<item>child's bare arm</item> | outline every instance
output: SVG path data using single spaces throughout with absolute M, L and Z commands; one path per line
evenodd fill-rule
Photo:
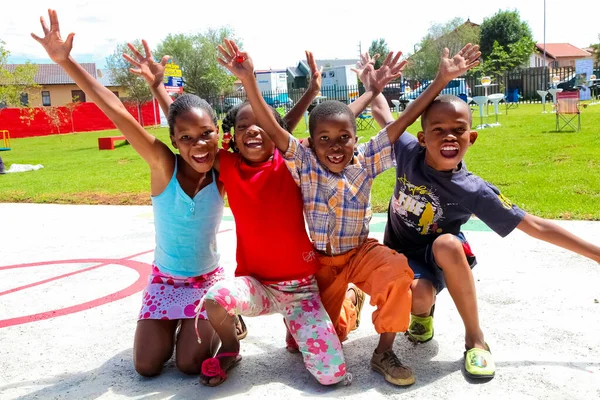
M 168 115 L 170 105 L 173 101 L 165 89 L 163 80 L 164 78 L 165 67 L 170 57 L 166 55 L 163 56 L 160 63 L 155 62 L 146 40 L 141 40 L 146 54 L 144 56 L 130 43 L 127 44 L 135 58 L 124 53 L 122 56 L 136 68 L 130 68 L 130 72 L 143 77 L 152 91 L 153 96 L 157 99 L 164 114 Z
M 528 214 L 526 214 L 522 221 L 518 224 L 517 228 L 531 236 L 582 255 L 600 263 L 600 247 L 594 245 L 569 232 L 556 224 L 550 221 Z
M 406 61 L 398 62 L 403 52 L 399 52 L 394 56 L 394 52 L 390 52 L 379 69 L 374 70 L 374 62 L 378 55 L 373 59 L 368 58 L 368 52 L 361 56 L 361 69 L 353 69 L 357 74 L 365 86 L 366 92 L 355 101 L 350 104 L 349 107 L 357 118 L 376 97 L 380 94 L 387 83 L 401 76 L 402 71 L 406 65 Z
M 375 97 L 371 103 L 371 109 L 373 117 L 381 128 L 383 128 L 394 121 L 394 119 L 384 95 L 381 93 Z M 366 67 L 370 64 L 374 65 L 380 54 L 377 54 L 372 57 L 371 57 L 368 52 L 361 54 L 361 59 L 359 63 L 359 68 L 354 70 L 367 90 L 371 89 L 370 88 Z M 357 113 L 355 112 L 356 117 L 362 110 Z M 350 106 L 352 109 L 352 104 Z
M 445 48 L 440 63 L 438 73 L 434 80 L 425 91 L 406 107 L 404 111 L 395 122 L 388 126 L 387 130 L 391 143 L 394 143 L 407 128 L 416 121 L 419 116 L 424 112 L 429 105 L 452 79 L 460 76 L 470 69 L 479 64 L 479 58 L 481 55 L 478 45 L 473 45 L 469 43 L 462 49 L 451 59 L 449 57 L 449 50 Z
M 312 53 L 308 51 L 306 51 L 307 62 L 311 70 L 311 79 L 309 87 L 300 99 L 286 115 L 284 118 L 288 126 L 290 132 L 294 132 L 293 131 L 314 99 L 318 94 L 320 92 L 322 79 L 321 75 L 322 69 L 318 69 Z
M 147 162 L 151 168 L 161 168 L 164 164 L 166 159 L 172 160 L 173 154 L 166 145 L 147 132 L 143 128 L 127 110 L 114 94 L 95 79 L 71 57 L 70 52 L 72 48 L 74 33 L 70 33 L 64 41 L 61 37 L 56 10 L 49 10 L 50 28 L 46 25 L 44 18 L 40 18 L 45 37 L 41 38 L 32 33 L 32 37 L 42 45 L 52 60 L 62 67 L 73 80 L 109 118 L 123 134 L 134 148 Z
M 241 52 L 235 43 L 231 40 L 225 39 L 224 46 L 219 45 L 219 50 L 222 58 L 218 58 L 219 63 L 226 68 L 242 81 L 253 110 L 261 127 L 269 136 L 279 150 L 284 152 L 288 149 L 290 133 L 283 129 L 276 121 L 268 106 L 260 94 L 254 74 L 254 67 L 252 61 L 246 52 Z

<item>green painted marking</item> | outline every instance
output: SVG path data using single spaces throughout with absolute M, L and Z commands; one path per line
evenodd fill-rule
M 461 230 L 464 231 L 490 232 L 492 231 L 487 225 L 480 220 L 476 219 L 470 219 L 467 223 L 463 225 Z M 379 213 L 377 214 L 373 214 L 373 219 L 377 219 L 377 222 L 371 222 L 370 227 L 370 232 L 375 233 L 383 233 L 385 229 L 387 215 L 383 213 Z M 384 218 L 383 222 L 379 219 Z

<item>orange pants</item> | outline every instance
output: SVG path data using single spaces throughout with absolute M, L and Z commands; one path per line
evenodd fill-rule
M 316 276 L 323 304 L 335 326 L 338 335 L 341 341 L 345 340 L 348 334 L 356 325 L 356 310 L 353 304 L 345 297 L 347 289 L 349 283 L 353 283 L 370 296 L 370 305 L 378 307 L 371 317 L 377 333 L 406 331 L 409 323 L 411 306 L 411 293 L 410 288 L 414 275 L 408 264 L 406 257 L 383 245 L 374 239 L 367 239 L 362 245 L 342 255 L 330 256 L 319 254 L 319 260 L 321 264 Z

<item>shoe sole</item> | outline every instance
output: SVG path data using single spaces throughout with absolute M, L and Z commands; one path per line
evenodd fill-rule
M 410 386 L 414 384 L 416 380 L 414 376 L 410 378 L 404 379 L 400 378 L 396 379 L 383 370 L 380 366 L 372 362 L 371 363 L 371 368 L 382 375 L 386 381 L 397 386 Z

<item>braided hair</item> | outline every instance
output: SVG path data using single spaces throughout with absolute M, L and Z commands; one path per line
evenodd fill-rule
M 240 152 L 235 145 L 235 126 L 237 115 L 241 109 L 245 106 L 250 104 L 247 100 L 243 103 L 237 105 L 228 111 L 224 119 L 223 119 L 221 127 L 222 127 L 223 133 L 229 133 L 233 130 L 233 137 L 230 145 L 231 149 L 235 152 Z M 284 129 L 289 132 L 289 129 L 287 124 L 278 112 L 274 108 L 269 106 L 270 109 L 278 124 Z

